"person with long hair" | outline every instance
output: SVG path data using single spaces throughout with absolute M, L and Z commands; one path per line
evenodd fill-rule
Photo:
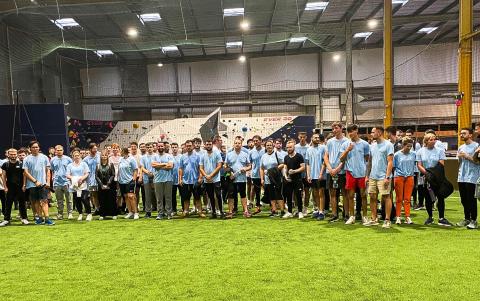
M 108 150 L 104 150 L 101 154 L 100 163 L 97 167 L 96 172 L 96 179 L 98 187 L 99 213 L 99 220 L 103 220 L 106 216 L 112 216 L 113 220 L 117 218 L 118 210 L 116 202 L 116 190 L 112 188 L 114 181 L 115 173 L 115 169 L 113 165 L 108 163 Z
M 410 202 L 415 182 L 414 180 L 416 153 L 412 150 L 414 141 L 407 137 L 401 140 L 403 148 L 395 153 L 393 162 L 394 172 L 394 186 L 396 197 L 396 224 L 401 224 L 401 210 L 403 205 L 405 216 L 405 223 L 408 224 L 414 224 L 413 223 L 410 217 Z
M 83 206 L 87 214 L 86 221 L 91 221 L 92 219 L 90 200 L 87 180 L 89 176 L 90 171 L 88 165 L 82 160 L 81 155 L 79 150 L 75 150 L 72 152 L 73 162 L 67 166 L 66 176 L 70 183 L 70 190 L 73 195 L 73 200 L 79 214 L 78 221 L 83 220 Z
M 125 200 L 126 206 L 129 213 L 124 217 L 127 219 L 139 219 L 138 210 L 135 193 L 135 185 L 137 176 L 138 166 L 135 159 L 131 156 L 130 156 L 128 148 L 122 148 L 121 154 L 122 156 L 119 163 L 118 168 L 118 181 L 121 195 Z
M 113 164 L 115 172 L 114 181 L 112 182 L 111 189 L 113 189 L 113 192 L 116 200 L 117 206 L 117 207 L 122 210 L 125 208 L 122 208 L 123 200 L 119 190 L 118 177 L 118 173 L 120 160 L 122 157 L 120 154 L 120 148 L 119 144 L 115 143 L 112 143 L 111 148 L 112 149 L 107 151 L 109 151 L 109 164 Z

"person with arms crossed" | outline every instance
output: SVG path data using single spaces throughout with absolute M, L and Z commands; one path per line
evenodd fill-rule
M 159 142 L 157 145 L 158 149 L 158 154 L 155 155 L 151 164 L 154 169 L 155 169 L 153 183 L 154 183 L 155 193 L 157 201 L 157 210 L 158 214 L 156 220 L 162 220 L 166 216 L 169 221 L 173 217 L 172 198 L 172 191 L 173 177 L 172 170 L 174 165 L 174 161 L 173 157 L 169 154 L 165 152 L 165 147 L 163 142 Z
M 212 210 L 212 219 L 217 218 L 217 209 L 219 210 L 221 218 L 224 218 L 222 198 L 221 195 L 220 170 L 222 167 L 223 161 L 219 150 L 214 151 L 212 148 L 213 144 L 211 140 L 208 139 L 204 141 L 204 145 L 205 151 L 202 155 L 199 166 L 199 169 L 202 177 L 204 177 L 204 186 L 210 202 Z
M 202 218 L 206 217 L 202 210 L 202 204 L 200 199 L 201 195 L 201 186 L 202 180 L 199 172 L 200 154 L 193 150 L 193 141 L 188 139 L 185 143 L 185 152 L 180 159 L 180 162 L 178 172 L 178 183 L 183 204 L 183 211 L 182 216 L 185 217 L 189 214 L 190 200 L 193 193 L 194 204 L 200 217 Z

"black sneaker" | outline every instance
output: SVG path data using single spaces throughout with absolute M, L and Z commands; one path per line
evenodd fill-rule
M 357 212 L 355 216 L 355 220 L 361 221 L 362 220 L 362 216 L 361 213 Z
M 151 212 L 149 212 L 145 213 L 144 219 L 145 218 L 151 218 Z
M 92 215 L 94 216 L 98 216 L 99 215 L 99 211 L 97 210 L 95 210 Z
M 449 227 L 453 225 L 445 218 L 441 218 L 440 220 L 439 218 L 438 225 Z
M 276 212 L 272 211 L 269 215 L 270 218 L 272 218 L 276 217 L 277 213 L 276 215 Z
M 337 222 L 339 220 L 338 215 L 334 215 L 327 221 L 330 222 Z
M 216 214 L 212 214 L 210 218 L 211 219 L 217 219 L 217 215 Z
M 430 225 L 434 223 L 434 219 L 431 217 L 427 218 L 427 219 L 424 223 L 424 225 Z

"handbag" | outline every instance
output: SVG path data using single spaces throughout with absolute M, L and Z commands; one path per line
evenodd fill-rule
M 269 168 L 267 171 L 267 175 L 271 183 L 275 185 L 276 186 L 280 186 L 282 182 L 282 175 L 279 169 L 278 170 L 278 166 L 279 164 L 280 165 L 277 154 L 275 151 L 275 155 L 277 162 L 278 165 L 276 167 Z

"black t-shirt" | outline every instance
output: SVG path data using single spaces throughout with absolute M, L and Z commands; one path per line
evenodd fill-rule
M 2 170 L 6 171 L 7 184 L 9 188 L 10 186 L 11 185 L 17 185 L 22 186 L 23 184 L 23 166 L 22 162 L 18 161 L 14 163 L 7 161 L 1 166 Z
M 287 173 L 288 175 L 288 170 L 292 169 L 294 170 L 299 169 L 304 162 L 304 160 L 303 156 L 297 153 L 292 157 L 291 156 L 287 154 L 284 158 L 284 164 L 286 164 L 287 168 Z M 289 176 L 293 180 L 301 180 L 301 177 L 302 173 L 297 173 Z

